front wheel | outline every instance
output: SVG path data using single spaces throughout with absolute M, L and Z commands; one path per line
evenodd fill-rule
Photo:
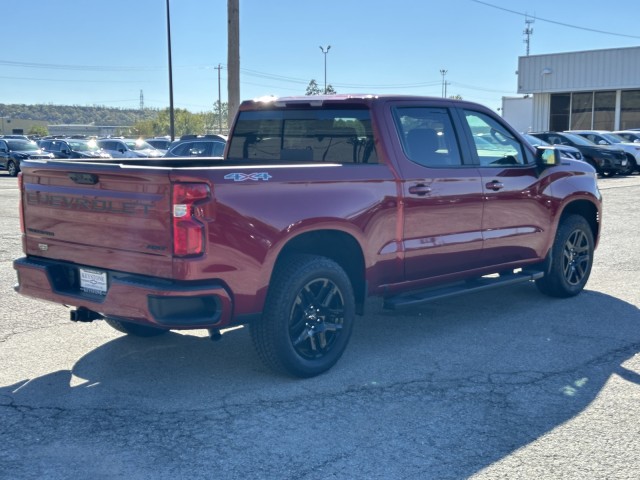
M 129 335 L 140 337 L 151 337 L 165 334 L 168 330 L 138 324 L 119 319 L 108 317 L 104 319 L 106 323 L 116 330 Z
M 19 172 L 19 168 L 17 164 L 12 160 L 9 160 L 7 164 L 7 170 L 10 176 L 15 177 L 16 177 Z
M 274 371 L 300 377 L 312 377 L 327 371 L 337 362 L 345 350 L 351 334 L 355 317 L 355 301 L 352 285 L 344 270 L 335 262 L 328 258 L 311 255 L 292 255 L 281 262 L 275 270 L 261 319 L 251 324 L 251 334 L 254 345 L 261 360 Z
M 625 175 L 632 175 L 637 169 L 638 171 L 638 166 L 636 160 L 631 156 L 628 161 L 628 164 L 626 170 L 622 173 Z
M 540 279 L 536 280 L 536 284 L 540 291 L 551 296 L 564 298 L 574 296 L 582 291 L 588 280 L 593 262 L 594 246 L 594 237 L 590 226 L 583 216 L 571 215 L 561 220 L 551 252 L 550 265 L 547 273 Z

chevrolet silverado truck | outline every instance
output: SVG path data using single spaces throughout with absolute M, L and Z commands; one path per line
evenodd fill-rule
M 585 162 L 562 159 L 552 147 L 534 148 L 490 109 L 466 101 L 412 96 L 338 95 L 260 99 L 241 103 L 222 158 L 178 158 L 103 160 L 25 160 L 19 180 L 23 257 L 15 260 L 20 294 L 69 306 L 72 321 L 104 320 L 118 331 L 137 336 L 155 336 L 173 329 L 208 329 L 213 339 L 230 327 L 247 324 L 260 359 L 276 372 L 307 378 L 325 372 L 337 362 L 347 346 L 356 315 L 363 315 L 367 297 L 383 297 L 385 308 L 397 309 L 453 295 L 523 282 L 532 282 L 545 294 L 563 298 L 579 294 L 588 280 L 601 228 L 601 195 L 597 187 L 595 170 Z

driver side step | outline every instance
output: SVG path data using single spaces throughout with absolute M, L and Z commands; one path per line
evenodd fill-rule
M 523 270 L 515 273 L 502 274 L 498 276 L 487 276 L 479 278 L 413 292 L 409 293 L 405 293 L 390 297 L 384 298 L 384 308 L 393 310 L 398 309 L 416 306 L 432 301 L 467 293 L 476 292 L 493 288 L 528 282 L 544 277 L 544 272 L 536 270 Z

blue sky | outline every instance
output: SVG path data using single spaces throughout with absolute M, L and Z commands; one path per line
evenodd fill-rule
M 392 2 L 379 0 L 240 0 L 240 38 L 241 100 L 266 95 L 303 95 L 310 78 L 324 84 L 324 56 L 319 47 L 332 45 L 327 57 L 327 79 L 339 93 L 399 93 L 440 96 L 442 92 L 441 69 L 446 69 L 447 93 L 497 109 L 502 96 L 516 95 L 516 74 L 518 56 L 525 55 L 525 13 L 535 19 L 529 53 L 535 54 L 636 46 L 640 45 L 638 0 L 621 0 L 608 5 L 598 0 L 545 0 L 396 0 Z M 0 103 L 95 105 L 138 109 L 142 89 L 145 106 L 163 108 L 169 104 L 165 0 L 30 0 L 10 3 L 3 10 L 3 47 L 0 51 Z M 218 64 L 222 65 L 222 101 L 226 101 L 227 0 L 171 0 L 171 20 L 174 96 L 174 106 L 197 112 L 211 110 L 218 97 Z

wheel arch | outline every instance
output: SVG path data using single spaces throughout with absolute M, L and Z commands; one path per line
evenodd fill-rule
M 600 234 L 600 212 L 597 206 L 591 201 L 584 199 L 579 199 L 571 201 L 563 209 L 560 217 L 559 224 L 561 223 L 563 219 L 571 215 L 580 215 L 588 222 L 594 237 L 594 245 L 597 245 Z
M 358 241 L 351 234 L 338 230 L 325 229 L 327 230 L 316 230 L 303 233 L 289 240 L 279 253 L 274 267 L 275 271 L 282 259 L 292 254 L 309 254 L 327 257 L 331 259 L 341 266 L 349 278 L 353 287 L 355 297 L 357 314 L 362 314 L 366 296 L 365 263 L 363 251 Z

